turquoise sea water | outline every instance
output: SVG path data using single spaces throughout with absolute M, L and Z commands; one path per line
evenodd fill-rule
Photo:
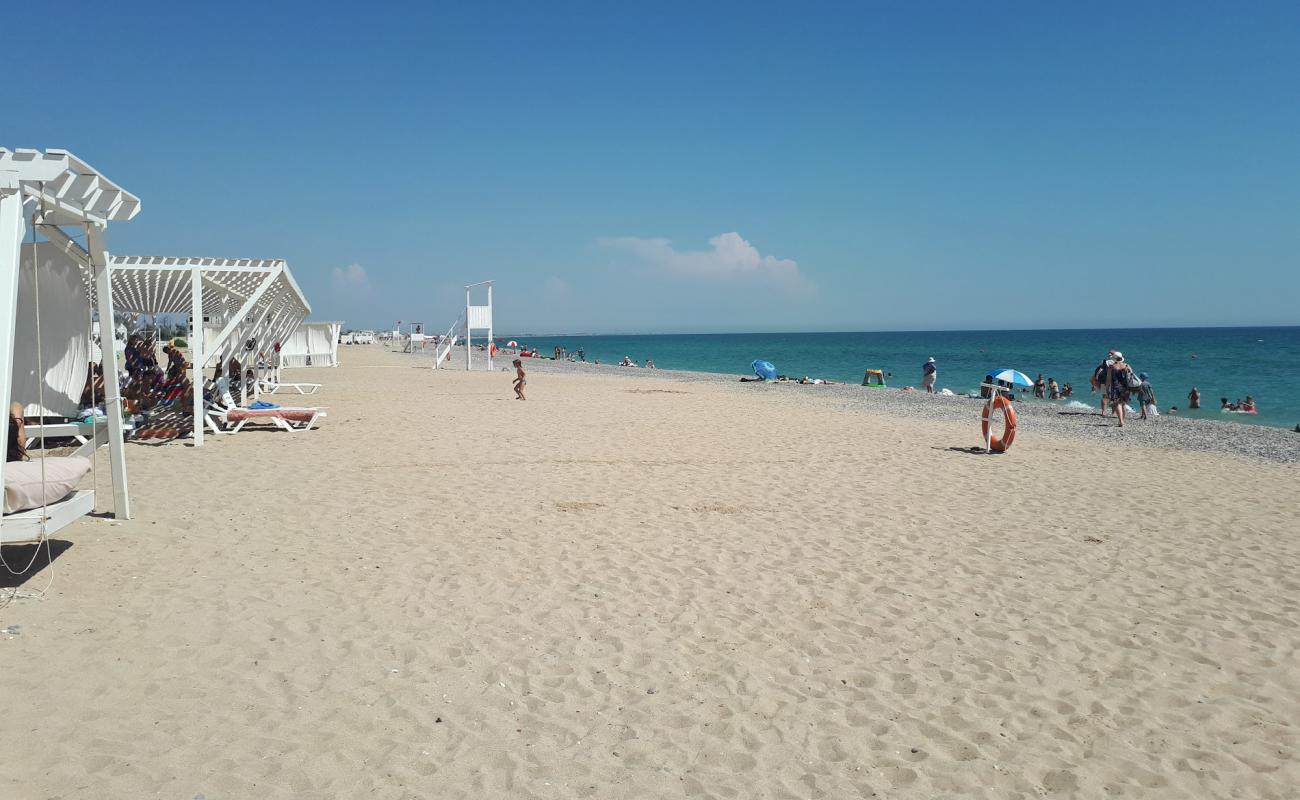
M 975 389 L 985 373 L 993 367 L 1007 367 L 1073 384 L 1075 401 L 1096 405 L 1097 395 L 1089 394 L 1089 376 L 1111 347 L 1120 350 L 1137 371 L 1149 373 L 1162 413 L 1176 405 L 1182 415 L 1291 427 L 1300 422 L 1300 327 L 1101 330 L 657 335 L 597 336 L 534 335 L 502 337 L 537 346 L 547 356 L 558 344 L 570 352 L 582 348 L 588 359 L 613 364 L 627 355 L 640 364 L 650 357 L 661 368 L 747 375 L 753 359 L 770 360 L 781 374 L 860 383 L 864 368 L 877 368 L 893 373 L 890 386 L 921 385 L 921 364 L 932 355 L 939 366 L 938 386 L 960 394 Z M 1233 402 L 1250 394 L 1255 398 L 1259 415 L 1223 414 L 1218 409 L 1221 396 Z M 1187 410 L 1187 394 L 1194 385 L 1200 389 L 1203 408 L 1198 412 Z

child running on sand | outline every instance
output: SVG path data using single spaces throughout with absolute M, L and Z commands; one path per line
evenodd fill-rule
M 526 400 L 525 393 L 526 379 L 526 375 L 520 359 L 514 359 L 513 364 L 516 368 L 517 376 L 513 383 L 514 390 L 518 400 Z

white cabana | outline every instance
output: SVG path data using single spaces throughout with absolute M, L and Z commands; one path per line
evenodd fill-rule
M 114 311 L 104 234 L 109 222 L 129 220 L 139 212 L 140 201 L 66 150 L 0 150 L 0 401 L 7 407 L 15 399 L 42 416 L 74 410 L 84 386 L 90 355 L 91 307 L 101 319 L 112 320 Z M 43 474 L 37 493 L 42 505 L 0 518 L 0 543 L 37 542 L 95 509 L 95 490 L 76 491 L 56 499 Z M 130 518 L 121 406 L 116 368 L 104 369 L 104 392 L 114 517 Z M 8 442 L 9 413 L 0 418 L 0 437 Z M 90 455 L 102 439 L 97 425 L 92 424 Z M 57 471 L 48 458 L 40 470 Z M 85 247 L 73 237 L 85 233 Z M 0 479 L 8 466 L 0 461 Z M 43 236 L 47 242 L 34 241 L 35 235 Z
M 318 367 L 334 367 L 338 365 L 338 348 L 342 323 L 335 321 L 305 321 L 283 341 L 281 345 L 279 367 L 290 368 L 311 366 Z
M 139 256 L 117 256 L 112 258 L 112 294 L 117 308 L 134 313 L 190 315 L 191 380 L 194 388 L 193 413 L 193 442 L 201 447 L 204 433 L 203 371 L 209 364 L 226 363 L 232 355 L 246 367 L 259 361 L 270 365 L 274 359 L 274 344 L 283 343 L 308 315 L 311 309 L 283 259 L 234 259 Z M 204 332 L 208 326 L 216 333 Z

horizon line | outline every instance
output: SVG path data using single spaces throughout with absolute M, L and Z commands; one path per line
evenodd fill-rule
M 934 329 L 846 330 L 795 330 L 773 331 L 693 331 L 659 332 L 635 331 L 563 333 L 510 333 L 510 337 L 583 337 L 606 336 L 737 336 L 760 335 L 896 334 L 960 333 L 1060 332 L 1081 331 L 1154 331 L 1177 330 L 1243 330 L 1300 328 L 1300 322 L 1291 324 L 1139 326 L 1131 327 L 1064 327 L 1042 328 L 958 328 Z M 494 336 L 504 336 L 494 332 Z

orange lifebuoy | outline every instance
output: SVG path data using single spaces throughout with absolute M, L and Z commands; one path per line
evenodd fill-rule
M 981 426 L 982 434 L 988 442 L 991 450 L 1000 453 L 1005 452 L 1010 448 L 1015 436 L 1017 424 L 1016 414 L 1012 402 L 1000 393 L 991 402 L 984 405 Z M 990 435 L 990 420 L 992 412 L 999 409 L 1003 410 L 1005 424 L 1002 436 L 1000 437 Z

